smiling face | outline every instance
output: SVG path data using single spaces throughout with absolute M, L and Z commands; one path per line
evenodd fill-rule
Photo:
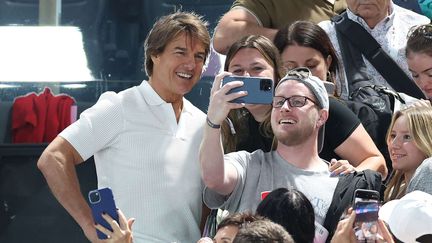
M 317 50 L 313 48 L 296 45 L 288 45 L 282 53 L 282 59 L 284 67 L 290 70 L 294 68 L 301 67 L 307 67 L 311 71 L 313 75 L 323 80 L 327 80 L 327 72 L 329 71 L 329 67 L 331 63 L 331 56 L 324 58 L 322 54 Z
M 159 95 L 167 102 L 172 102 L 180 100 L 184 95 L 190 91 L 200 78 L 205 60 L 205 49 L 203 44 L 198 40 L 189 36 L 182 32 L 167 45 L 162 53 L 151 57 L 154 64 L 153 70 L 153 74 L 150 79 L 150 84 Z
M 417 85 L 423 92 L 427 98 L 432 99 L 432 56 L 422 53 L 410 52 L 407 58 L 407 62 L 414 81 Z
M 366 21 L 370 28 L 374 28 L 376 24 L 385 18 L 388 14 L 390 4 L 390 0 L 346 0 L 349 9 L 355 14 L 361 17 Z
M 311 138 L 312 133 L 316 130 L 318 130 L 317 123 L 320 115 L 316 106 L 312 101 L 307 100 L 305 105 L 302 107 L 291 107 L 287 101 L 279 108 L 273 108 L 271 115 L 271 124 L 274 134 L 278 141 L 286 146 L 294 146 L 302 144 L 307 140 Z M 305 96 L 315 101 L 316 99 L 308 88 L 303 84 L 293 80 L 287 80 L 280 84 L 275 91 L 275 96 L 282 96 L 286 98 L 291 97 L 296 95 L 301 96 Z
M 228 225 L 219 229 L 216 234 L 213 241 L 215 243 L 232 243 L 238 231 L 238 227 L 234 225 Z
M 392 128 L 387 141 L 388 146 L 388 150 L 390 154 L 393 168 L 410 174 L 414 173 L 415 169 L 419 166 L 426 157 L 426 155 L 419 149 L 415 143 L 412 135 L 409 130 L 409 127 L 407 118 L 405 115 L 401 115 L 401 116 L 397 118 Z
M 229 64 L 228 68 L 228 72 L 234 73 L 232 75 L 243 76 L 264 77 L 268 77 L 274 80 L 274 75 L 275 71 L 274 68 L 264 57 L 257 49 L 253 48 L 242 48 L 234 55 Z M 246 107 L 252 114 L 256 118 L 265 116 L 269 111 L 272 107 L 269 105 L 246 105 Z

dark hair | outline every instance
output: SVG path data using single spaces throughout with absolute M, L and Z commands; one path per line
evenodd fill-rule
M 266 60 L 274 69 L 274 76 L 275 88 L 277 83 L 284 75 L 284 71 L 278 50 L 274 45 L 271 40 L 263 36 L 257 35 L 249 35 L 235 42 L 230 48 L 227 53 L 223 70 L 228 71 L 230 63 L 234 57 L 241 49 L 250 48 L 258 50 Z M 231 120 L 236 131 L 236 135 L 232 134 L 229 125 L 225 122 L 223 123 L 222 128 L 224 147 L 225 152 L 233 152 L 238 150 L 237 146 L 240 142 L 247 138 L 249 132 L 248 127 L 250 115 L 248 111 L 244 108 L 231 110 L 228 117 Z M 260 124 L 260 131 L 263 136 L 269 138 L 273 137 L 272 131 L 268 129 L 270 121 L 270 116 L 268 116 L 266 120 Z M 268 112 L 271 113 L 271 107 Z
M 252 48 L 258 50 L 266 60 L 274 69 L 274 78 L 275 86 L 280 79 L 284 76 L 284 71 L 280 57 L 279 51 L 271 41 L 267 38 L 263 36 L 259 35 L 250 35 L 244 37 L 238 41 L 233 44 L 228 51 L 226 57 L 224 68 L 225 71 L 228 71 L 230 63 L 234 57 L 241 49 L 248 48 Z
M 408 37 L 406 49 L 406 56 L 409 56 L 410 53 L 423 53 L 429 55 L 427 56 L 432 56 L 432 24 L 427 24 L 423 25 L 412 27 L 408 34 Z
M 313 208 L 310 202 L 303 193 L 295 189 L 279 188 L 269 193 L 265 199 L 258 205 L 256 212 L 259 215 L 266 217 L 275 222 L 283 226 L 291 235 L 296 243 L 309 243 L 313 242 L 315 231 L 315 217 Z
M 239 230 L 232 243 L 248 243 L 252 242 L 257 243 L 293 243 L 295 242 L 288 232 L 280 225 L 271 221 L 267 219 L 262 219 L 253 222 L 239 229 Z
M 342 74 L 339 67 L 339 63 L 337 55 L 335 50 L 326 32 L 318 25 L 312 22 L 308 21 L 296 21 L 289 26 L 279 29 L 275 37 L 274 42 L 280 53 L 282 53 L 286 47 L 293 45 L 312 48 L 320 52 L 324 58 L 331 56 L 332 60 L 329 69 L 330 75 L 331 73 L 330 81 L 336 84 L 336 74 L 338 74 L 340 78 Z
M 202 17 L 194 13 L 180 11 L 161 17 L 153 26 L 148 34 L 144 44 L 145 60 L 145 69 L 148 76 L 152 76 L 153 70 L 153 62 L 151 57 L 159 54 L 163 52 L 168 43 L 181 33 L 186 33 L 186 35 L 192 38 L 196 38 L 197 40 L 201 41 L 205 49 L 205 56 L 207 57 L 210 50 L 210 36 L 207 29 L 208 23 L 202 20 Z

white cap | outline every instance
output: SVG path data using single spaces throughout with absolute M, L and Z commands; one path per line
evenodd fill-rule
M 424 235 L 432 234 L 432 195 L 421 191 L 414 191 L 407 194 L 399 200 L 393 200 L 386 203 L 382 206 L 379 212 L 379 217 L 389 225 L 390 230 L 397 239 L 406 243 L 412 243 L 417 242 L 416 239 Z

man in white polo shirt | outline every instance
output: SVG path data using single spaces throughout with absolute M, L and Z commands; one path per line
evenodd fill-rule
M 201 195 L 203 184 L 200 178 L 198 155 L 198 150 L 205 118 L 204 114 L 183 97 L 199 80 L 209 51 L 210 37 L 205 24 L 199 16 L 190 13 L 176 12 L 158 20 L 147 37 L 145 44 L 145 66 L 149 79 L 141 84 L 118 93 L 110 92 L 104 93 L 94 106 L 82 113 L 79 120 L 63 131 L 45 150 L 38 162 L 38 166 L 44 175 L 54 195 L 81 227 L 88 239 L 97 242 L 96 230 L 89 206 L 80 191 L 74 166 L 94 155 L 98 179 L 98 187 L 111 187 L 118 207 L 128 216 L 137 218 L 134 225 L 134 242 L 196 242 L 200 236 L 199 228 L 202 204 Z

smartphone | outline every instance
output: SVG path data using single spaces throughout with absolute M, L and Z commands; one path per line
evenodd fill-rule
M 257 77 L 235 76 L 225 76 L 222 81 L 222 86 L 229 82 L 236 81 L 243 81 L 243 86 L 231 89 L 228 93 L 243 91 L 247 91 L 248 95 L 230 101 L 235 103 L 256 104 L 272 104 L 273 97 L 274 91 L 274 83 L 272 79 L 263 77 Z
M 378 229 L 377 220 L 378 220 L 379 202 L 380 195 L 378 191 L 362 189 L 358 189 L 355 191 L 354 202 L 354 209 L 356 214 L 356 218 L 354 223 L 354 227 L 356 238 L 358 242 L 375 242 Z
M 119 218 L 112 191 L 109 187 L 100 189 L 93 190 L 88 193 L 88 197 L 93 217 L 95 222 L 112 231 L 112 229 L 108 222 L 106 222 L 102 215 L 104 213 L 108 214 L 115 220 L 119 223 Z M 99 239 L 107 239 L 106 235 L 98 230 L 97 229 L 97 234 Z

